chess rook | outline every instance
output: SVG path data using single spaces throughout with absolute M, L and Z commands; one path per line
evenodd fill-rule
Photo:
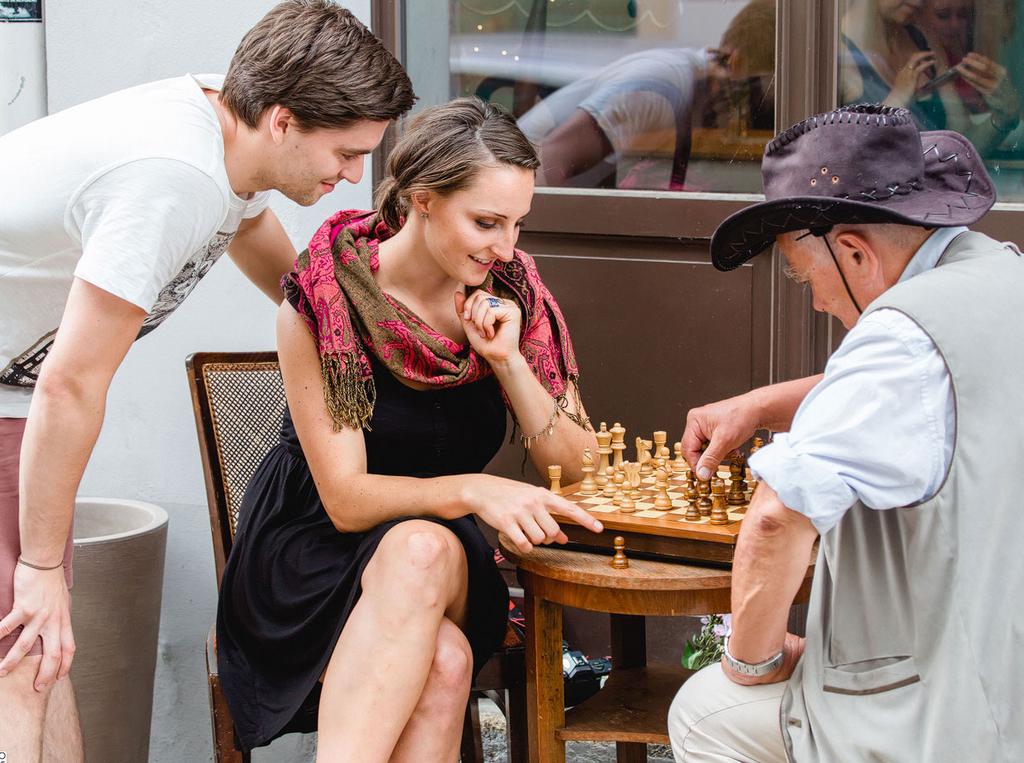
M 551 482 L 549 490 L 557 495 L 562 495 L 561 483 L 562 469 L 561 465 L 549 465 L 547 469 L 549 478 Z
M 726 504 L 725 488 L 724 483 L 720 480 L 716 480 L 712 485 L 712 503 L 709 520 L 710 524 L 715 525 L 723 525 L 729 522 Z

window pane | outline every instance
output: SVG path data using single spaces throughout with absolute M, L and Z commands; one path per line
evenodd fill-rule
M 1022 86 L 1024 82 L 1024 41 L 1020 16 L 1024 3 L 1019 0 L 843 0 L 839 69 L 839 103 L 878 102 L 908 107 L 922 130 L 952 129 L 966 135 L 981 153 L 996 184 L 999 201 L 1024 201 L 1024 131 L 1020 124 Z
M 528 136 L 540 147 L 542 164 L 538 185 L 587 188 L 759 193 L 761 189 L 759 166 L 764 145 L 774 133 L 775 0 L 448 0 L 445 18 L 438 18 L 442 3 L 406 3 L 407 67 L 423 106 L 457 96 L 474 95 L 509 107 Z

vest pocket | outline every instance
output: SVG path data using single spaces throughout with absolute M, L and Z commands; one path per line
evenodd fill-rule
M 872 695 L 892 690 L 920 682 L 920 677 L 913 656 L 896 656 L 861 661 L 824 668 L 823 691 L 840 694 L 853 695 Z

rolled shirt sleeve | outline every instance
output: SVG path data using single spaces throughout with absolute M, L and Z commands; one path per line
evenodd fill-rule
M 862 318 L 829 360 L 823 379 L 806 397 L 796 413 L 789 433 L 778 434 L 773 442 L 750 457 L 750 469 L 773 489 L 786 506 L 807 516 L 821 534 L 829 531 L 858 499 L 872 509 L 881 510 L 916 504 L 934 495 L 944 480 L 953 453 L 954 409 L 951 379 L 940 353 L 925 332 L 907 316 L 893 309 L 880 309 Z

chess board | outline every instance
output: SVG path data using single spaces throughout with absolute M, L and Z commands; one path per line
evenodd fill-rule
M 623 513 L 609 497 L 579 495 L 580 483 L 562 487 L 561 494 L 600 520 L 606 529 L 600 534 L 591 533 L 563 516 L 557 518 L 567 536 L 571 547 L 612 553 L 614 536 L 621 536 L 626 540 L 625 552 L 628 557 L 663 559 L 729 567 L 731 563 L 740 526 L 748 504 L 727 507 L 729 523 L 713 526 L 706 515 L 698 521 L 686 521 L 685 480 L 678 474 L 670 478 L 668 494 L 673 504 L 672 509 L 658 509 L 653 505 L 656 494 L 654 476 L 644 478 L 639 489 L 642 497 L 635 501 L 635 512 Z M 729 485 L 728 467 L 720 469 L 717 476 Z

